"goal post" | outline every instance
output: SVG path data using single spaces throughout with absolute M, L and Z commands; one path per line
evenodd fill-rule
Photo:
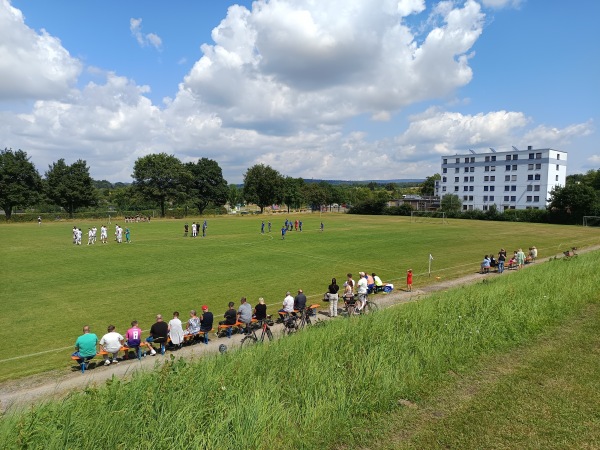
M 593 227 L 599 227 L 600 225 L 600 216 L 583 216 L 583 226 L 586 227 L 592 226 Z
M 445 212 L 441 211 L 434 211 L 416 210 L 412 210 L 411 213 L 411 223 L 423 223 L 444 224 L 448 224 Z

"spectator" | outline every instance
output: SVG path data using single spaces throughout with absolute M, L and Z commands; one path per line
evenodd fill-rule
M 378 276 L 374 273 L 372 273 L 372 276 L 375 284 L 375 288 L 376 292 L 381 290 L 382 286 L 383 288 L 383 283 L 380 277 Z
M 288 291 L 286 294 L 286 296 L 283 301 L 282 308 L 279 312 L 292 313 L 294 309 L 294 298 L 292 297 L 290 292 Z
M 364 307 L 366 303 L 367 299 L 367 293 L 368 289 L 367 284 L 367 280 L 364 272 L 359 272 L 359 279 L 357 283 L 357 292 L 359 303 L 358 307 L 358 311 L 361 311 Z
M 137 354 L 138 358 L 141 356 L 139 350 L 141 343 L 141 338 L 142 330 L 138 327 L 138 323 L 135 319 L 131 323 L 131 328 L 127 330 L 125 337 L 125 343 L 128 348 L 135 349 Z
M 330 313 L 330 317 L 337 317 L 338 313 L 337 307 L 338 303 L 338 295 L 339 287 L 335 278 L 332 278 L 331 283 L 328 288 L 328 294 Z
M 488 255 L 485 255 L 483 260 L 480 266 L 482 268 L 481 269 L 480 273 L 485 274 L 489 273 L 490 265 L 490 260 Z
M 156 322 L 151 326 L 150 332 L 150 336 L 146 340 L 149 347 L 151 356 L 156 355 L 156 351 L 153 346 L 153 343 L 157 343 L 161 344 L 161 354 L 164 354 L 164 346 L 167 341 L 169 331 L 167 323 L 164 322 L 161 314 L 157 314 L 156 318 Z
M 202 314 L 200 318 L 200 331 L 204 332 L 204 344 L 208 344 L 209 339 L 208 338 L 208 333 L 212 330 L 213 326 L 214 316 L 213 318 L 213 313 L 208 311 L 208 306 L 203 304 L 202 309 Z
M 375 284 L 373 276 L 366 273 L 367 283 L 367 292 L 370 293 L 374 292 L 375 286 Z
M 504 249 L 501 249 L 498 255 L 497 266 L 498 264 L 498 273 L 503 273 L 504 269 L 505 262 L 506 258 L 506 253 Z
M 235 325 L 237 321 L 237 317 L 236 312 L 234 308 L 234 302 L 229 302 L 228 307 L 229 307 L 227 311 L 225 312 L 224 316 L 225 320 L 220 322 L 220 324 L 231 325 Z
M 516 257 L 515 257 L 517 265 L 517 269 L 522 269 L 524 265 L 526 256 L 522 249 L 523 248 L 519 248 L 516 254 Z
M 259 298 L 258 303 L 255 307 L 254 312 L 254 318 L 259 321 L 266 319 L 267 315 L 267 307 L 265 303 L 264 298 L 260 297 L 262 298 Z
M 169 320 L 168 327 L 169 335 L 172 345 L 177 348 L 180 348 L 183 342 L 184 337 L 184 333 L 181 320 L 179 318 L 179 312 L 175 311 L 173 314 L 173 319 Z
M 108 333 L 104 335 L 100 341 L 100 345 L 103 350 L 108 353 L 103 355 L 104 359 L 104 364 L 107 366 L 111 364 L 110 355 L 112 355 L 112 363 L 118 363 L 118 353 L 124 343 L 124 337 L 115 331 L 115 325 L 109 325 L 107 329 Z
M 193 335 L 197 334 L 200 330 L 201 324 L 201 320 L 197 317 L 197 313 L 196 310 L 191 310 L 190 313 L 190 318 L 187 323 L 186 332 L 185 334 L 189 335 Z
M 302 289 L 299 289 L 297 295 L 294 299 L 294 309 L 300 312 L 302 312 L 306 307 L 307 298 L 306 297 Z
M 411 292 L 412 291 L 413 275 L 412 269 L 408 269 L 407 274 L 407 282 L 406 280 L 407 286 L 407 291 Z
M 98 339 L 96 334 L 90 332 L 90 327 L 87 325 L 83 327 L 83 334 L 77 338 L 75 345 L 75 352 L 72 354 L 80 359 L 77 361 L 81 364 L 90 360 L 95 357 L 97 353 Z
M 252 309 L 251 305 L 247 303 L 247 299 L 243 296 L 240 301 L 240 305 L 238 309 L 238 317 L 239 321 L 245 324 L 245 333 L 248 334 L 250 333 L 250 326 L 252 319 Z

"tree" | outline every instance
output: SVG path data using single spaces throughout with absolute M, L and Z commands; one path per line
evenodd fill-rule
M 437 180 L 441 180 L 441 177 L 439 173 L 437 173 L 433 175 L 426 178 L 426 179 L 420 186 L 421 195 L 426 196 L 433 196 L 435 192 L 435 181 Z
M 441 207 L 442 211 L 447 212 L 456 212 L 460 211 L 462 206 L 462 202 L 458 196 L 454 194 L 447 194 L 442 197 L 441 202 Z
M 54 203 L 60 206 L 73 217 L 74 212 L 83 207 L 87 207 L 95 205 L 97 201 L 96 192 L 93 185 L 93 181 L 89 174 L 89 169 L 86 165 L 86 161 L 80 159 L 71 165 L 67 165 L 63 159 L 60 159 L 51 165 L 45 175 L 46 194 Z
M 282 202 L 283 198 L 283 190 L 284 180 L 281 174 L 267 165 L 259 164 L 248 169 L 244 176 L 244 183 L 243 196 L 246 201 L 254 203 L 259 206 L 262 214 L 264 207 L 269 205 Z
M 161 217 L 165 217 L 166 203 L 183 198 L 185 185 L 182 183 L 184 174 L 183 165 L 179 159 L 172 155 L 168 155 L 164 153 L 146 155 L 135 161 L 133 175 L 135 189 L 146 199 L 154 201 L 160 206 L 161 213 Z
M 25 207 L 35 204 L 38 200 L 42 189 L 41 177 L 27 156 L 26 152 L 19 150 L 13 153 L 12 149 L 4 149 L 0 154 L 0 206 L 5 211 L 6 221 L 11 218 L 13 208 L 18 206 Z
M 239 186 L 233 185 L 229 185 L 228 193 L 227 197 L 227 201 L 229 204 L 230 209 L 234 209 L 243 199 L 242 198 L 242 193 L 238 187 Z
M 305 184 L 304 180 L 302 178 L 284 177 L 284 184 L 283 201 L 286 205 L 289 213 L 291 207 L 292 208 L 296 209 L 300 208 L 304 200 L 303 193 L 303 188 Z
M 196 163 L 188 162 L 185 166 L 190 176 L 187 181 L 188 185 L 188 195 L 191 200 L 198 209 L 201 215 L 210 202 L 216 206 L 222 206 L 227 202 L 229 191 L 228 186 L 222 175 L 222 169 L 216 161 L 206 158 L 202 158 Z
M 550 203 L 548 208 L 554 213 L 559 214 L 563 221 L 571 223 L 579 223 L 585 215 L 593 215 L 597 214 L 599 208 L 598 201 L 598 196 L 595 190 L 590 186 L 580 183 L 574 183 L 562 187 L 560 186 L 553 188 L 550 194 Z
M 312 210 L 320 210 L 321 205 L 327 204 L 328 193 L 325 187 L 320 183 L 309 183 L 305 185 L 303 192 L 305 198 Z

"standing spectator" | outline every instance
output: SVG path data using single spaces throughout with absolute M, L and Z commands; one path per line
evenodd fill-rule
M 194 239 L 197 235 L 197 225 L 194 221 L 192 224 L 192 236 Z
M 368 287 L 367 280 L 364 272 L 359 272 L 359 279 L 357 283 L 357 292 L 359 303 L 358 311 L 361 311 L 364 307 L 366 303 L 367 299 L 367 295 Z
M 320 231 L 323 232 L 324 230 L 324 224 L 322 221 L 320 224 Z
M 81 364 L 90 360 L 95 357 L 97 353 L 98 339 L 96 334 L 90 332 L 90 327 L 87 325 L 83 327 L 83 334 L 77 338 L 75 345 L 75 353 L 72 354 L 80 359 L 77 361 Z
M 533 245 L 530 249 L 529 254 L 532 263 L 536 261 L 537 257 L 537 248 L 534 246 Z
M 344 297 L 346 301 L 353 301 L 354 295 L 354 287 L 355 283 L 353 279 L 352 278 L 352 274 L 348 272 L 346 281 L 344 284 Z
M 306 307 L 307 298 L 306 297 L 302 289 L 299 289 L 297 295 L 294 299 L 294 309 L 300 312 L 302 312 Z
M 208 225 L 207 226 L 207 222 L 205 219 L 202 226 L 202 237 L 206 237 L 206 232 Z
M 186 222 L 184 225 L 184 236 L 182 237 L 188 237 L 189 227 L 189 226 Z
M 503 249 L 501 249 L 498 255 L 497 265 L 498 267 L 498 273 L 503 273 L 504 269 L 505 262 L 506 258 L 506 251 Z
M 170 320 L 168 324 L 168 329 L 169 335 L 172 345 L 176 347 L 176 348 L 180 348 L 183 342 L 184 337 L 184 333 L 181 320 L 179 318 L 179 312 L 175 311 L 173 314 L 173 319 Z
M 247 303 L 246 297 L 242 297 L 240 301 L 240 305 L 238 309 L 238 313 L 237 315 L 239 321 L 245 324 L 245 333 L 250 335 L 250 326 L 252 319 L 252 309 L 251 305 Z
M 130 230 L 128 227 L 125 229 L 125 233 L 126 243 L 131 243 L 130 234 Z
M 124 343 L 124 338 L 122 335 L 115 331 L 115 325 L 109 325 L 107 329 L 108 333 L 104 335 L 100 341 L 100 345 L 107 354 L 103 354 L 104 360 L 104 364 L 107 366 L 111 364 L 110 356 L 112 353 L 112 363 L 117 363 L 118 353 Z
M 254 312 L 254 318 L 259 321 L 266 319 L 267 315 L 267 307 L 265 303 L 264 298 L 260 297 L 262 298 L 259 298 L 258 303 L 255 307 Z
M 264 234 L 265 225 L 264 221 L 262 221 L 261 226 L 261 234 Z
M 328 294 L 330 313 L 330 317 L 337 317 L 338 313 L 337 307 L 338 303 L 338 295 L 339 287 L 337 284 L 336 278 L 332 278 L 331 283 L 328 288 Z
M 38 216 L 38 226 L 41 226 L 42 220 L 41 216 Z
M 297 219 L 296 219 L 294 223 L 295 229 L 295 231 L 299 231 L 298 230 L 299 223 Z
M 270 219 L 268 222 L 268 232 L 271 233 L 271 231 L 272 225 Z
M 299 221 L 299 231 L 302 232 L 302 230 L 303 222 L 301 221 Z
M 407 282 L 407 289 L 410 293 L 412 291 L 413 275 L 412 269 L 408 269 L 407 274 L 407 279 L 406 284 Z
M 523 248 L 519 248 L 516 254 L 516 258 L 517 268 L 518 270 L 523 268 L 525 261 L 526 256 L 522 249 Z
M 152 343 L 159 343 L 161 346 L 161 354 L 164 354 L 164 345 L 166 344 L 169 332 L 167 323 L 164 322 L 161 314 L 156 314 L 156 321 L 151 327 L 150 332 L 150 336 L 145 340 L 150 348 L 150 353 L 152 356 L 156 355 L 156 351 L 153 347 Z

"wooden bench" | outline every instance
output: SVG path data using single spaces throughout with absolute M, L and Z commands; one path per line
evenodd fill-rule
M 224 332 L 227 337 L 230 338 L 233 333 L 234 328 L 238 330 L 238 331 L 241 330 L 243 323 L 238 321 L 236 321 L 236 323 L 231 325 L 223 324 L 219 324 L 217 330 L 217 337 L 223 337 L 222 333 Z
M 189 334 L 184 334 L 184 339 L 183 344 L 193 344 L 201 339 L 206 344 L 208 344 L 208 333 L 212 332 L 214 328 L 211 328 L 211 329 L 207 331 L 203 330 L 198 331 L 197 333 Z

